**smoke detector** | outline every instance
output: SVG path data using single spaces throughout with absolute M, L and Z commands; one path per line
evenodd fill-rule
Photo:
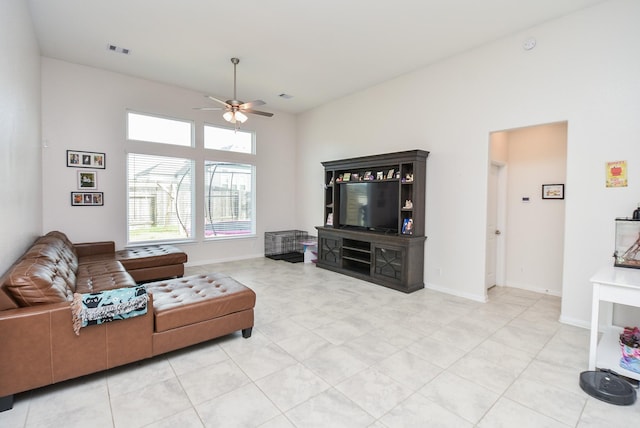
M 535 38 L 533 37 L 529 37 L 523 41 L 523 49 L 528 51 L 533 49 L 536 45 L 537 42 Z

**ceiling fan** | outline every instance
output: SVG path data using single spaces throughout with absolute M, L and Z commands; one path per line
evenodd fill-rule
M 200 110 L 226 110 L 222 117 L 227 121 L 234 124 L 240 123 L 244 123 L 248 118 L 245 113 L 261 115 L 268 117 L 272 117 L 273 113 L 255 110 L 254 107 L 266 104 L 263 100 L 256 100 L 249 102 L 245 102 L 237 100 L 236 91 L 236 67 L 239 62 L 239 59 L 234 57 L 231 61 L 234 67 L 234 76 L 233 99 L 225 101 L 216 98 L 210 95 L 205 95 L 205 97 L 223 105 L 225 107 L 207 107 L 197 108 Z

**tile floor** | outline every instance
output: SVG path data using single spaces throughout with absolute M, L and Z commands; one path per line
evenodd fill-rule
M 304 264 L 292 264 L 264 259 L 252 260 L 187 268 L 189 274 L 217 271 L 226 272 L 257 291 L 256 322 L 251 339 L 243 339 L 239 333 L 160 357 L 79 379 L 17 395 L 14 409 L 0 414 L 1 427 L 279 427 L 483 427 L 622 427 L 638 422 L 640 403 L 626 407 L 610 405 L 589 397 L 578 387 L 578 374 L 587 367 L 588 331 L 558 323 L 560 299 L 511 288 L 491 289 L 489 303 L 483 304 L 424 289 L 408 295 Z

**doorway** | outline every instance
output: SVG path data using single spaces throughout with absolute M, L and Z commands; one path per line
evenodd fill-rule
M 562 292 L 565 211 L 563 199 L 542 199 L 542 184 L 566 184 L 567 122 L 561 122 L 509 130 L 492 132 L 490 136 L 490 165 L 488 175 L 485 285 L 489 287 L 494 285 L 507 286 L 560 296 Z

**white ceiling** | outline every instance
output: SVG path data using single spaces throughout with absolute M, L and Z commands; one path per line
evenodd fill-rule
M 238 98 L 247 101 L 260 98 L 268 103 L 259 109 L 297 113 L 423 67 L 437 61 L 569 13 L 605 1 L 596 0 L 325 0 L 315 2 L 300 0 L 28 0 L 42 55 L 188 88 L 225 99 L 232 98 L 233 67 L 229 58 L 238 56 Z M 108 51 L 108 43 L 130 49 L 128 56 Z M 194 106 L 210 104 L 203 99 L 194 100 Z M 286 101 L 279 97 L 282 92 L 294 97 Z

